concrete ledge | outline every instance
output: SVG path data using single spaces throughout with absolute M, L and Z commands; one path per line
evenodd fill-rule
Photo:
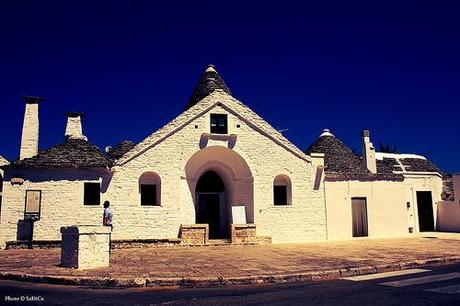
M 330 280 L 345 277 L 378 273 L 401 270 L 409 268 L 420 267 L 460 262 L 460 256 L 452 256 L 448 257 L 442 257 L 396 263 L 385 265 L 354 267 L 350 267 L 339 269 L 301 272 L 294 272 L 287 274 L 259 275 L 240 277 L 228 277 L 222 276 L 215 278 L 194 277 L 182 278 L 178 277 L 174 278 L 125 278 L 91 277 L 53 276 L 16 273 L 0 272 L 0 279 L 40 283 L 80 286 L 107 287 L 159 287 L 168 286 L 191 287 L 217 287 L 235 285 L 250 285 L 268 283 L 281 283 Z

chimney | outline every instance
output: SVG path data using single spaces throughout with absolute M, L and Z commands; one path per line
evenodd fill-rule
M 368 170 L 372 173 L 377 173 L 376 160 L 375 153 L 375 149 L 371 141 L 370 140 L 370 131 L 368 130 L 363 130 L 362 136 L 363 138 L 363 160 L 364 164 Z
M 21 160 L 32 157 L 38 154 L 39 130 L 39 104 L 45 99 L 41 97 L 26 96 L 22 96 L 22 98 L 25 103 L 25 110 L 22 133 L 20 149 L 20 155 L 19 159 Z
M 67 115 L 67 123 L 66 127 L 65 136 L 68 139 L 80 139 L 87 140 L 87 137 L 83 135 L 82 129 L 81 118 L 84 117 L 84 113 L 78 112 L 68 112 Z

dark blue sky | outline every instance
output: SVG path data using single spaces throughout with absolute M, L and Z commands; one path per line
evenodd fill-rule
M 460 102 L 460 4 L 456 1 L 368 1 L 364 2 L 334 1 L 281 1 L 277 3 L 244 1 L 165 1 L 159 4 L 154 1 L 1 1 L 0 8 L 0 93 L 2 131 L 0 141 L 0 154 L 12 160 L 18 156 L 24 106 L 19 95 L 38 95 L 46 98 L 41 107 L 40 147 L 45 148 L 63 140 L 67 110 L 86 112 L 83 129 L 90 141 L 102 148 L 125 139 L 140 141 L 180 113 L 187 101 L 197 80 L 208 63 L 214 64 L 236 98 L 247 104 L 276 128 L 288 128 L 284 135 L 303 150 L 319 135 L 323 128 L 328 127 L 349 146 L 360 151 L 360 130 L 370 127 L 373 143 L 397 144 L 399 151 L 428 155 L 438 166 L 447 171 L 460 172 Z

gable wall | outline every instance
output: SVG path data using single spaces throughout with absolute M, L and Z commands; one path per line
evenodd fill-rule
M 209 113 L 226 113 L 228 117 L 229 134 L 238 134 L 234 151 L 243 157 L 252 172 L 254 183 L 254 221 L 257 226 L 257 234 L 271 236 L 274 242 L 304 241 L 325 239 L 325 208 L 322 188 L 313 192 L 313 182 L 315 170 L 310 164 L 294 155 L 262 134 L 253 129 L 237 117 L 218 105 L 209 112 L 202 115 L 154 147 L 149 149 L 127 163 L 114 168 L 115 172 L 106 197 L 111 200 L 114 214 L 114 239 L 131 238 L 172 238 L 177 236 L 181 224 L 195 224 L 195 211 L 193 201 L 193 191 L 190 190 L 184 169 L 191 156 L 199 150 L 200 137 L 204 133 L 209 133 Z M 162 184 L 161 207 L 142 207 L 139 202 L 138 179 L 144 171 L 154 171 L 160 176 Z M 273 180 L 277 174 L 287 174 L 291 179 L 292 183 L 293 205 L 276 208 L 273 203 Z M 226 141 L 212 140 L 207 145 L 228 146 Z M 242 114 L 247 120 L 251 120 L 250 114 Z M 235 127 L 240 123 L 240 128 Z

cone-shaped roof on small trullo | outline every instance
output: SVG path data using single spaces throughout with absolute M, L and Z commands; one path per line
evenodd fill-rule
M 193 106 L 216 90 L 221 90 L 231 95 L 231 93 L 225 82 L 215 69 L 213 65 L 208 65 L 207 69 L 203 73 L 194 89 L 190 98 L 185 108 L 186 110 Z

